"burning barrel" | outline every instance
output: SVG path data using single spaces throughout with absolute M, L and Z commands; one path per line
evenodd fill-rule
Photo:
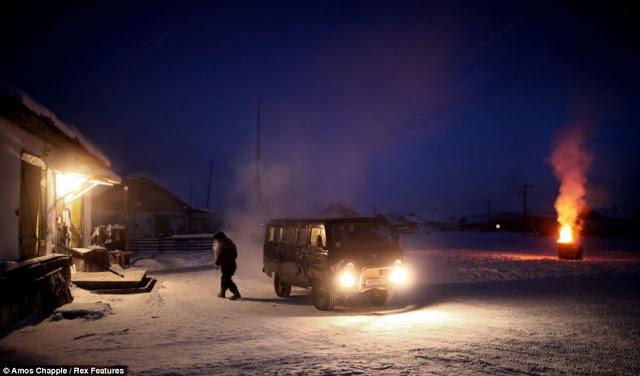
M 570 243 L 557 243 L 558 256 L 560 259 L 573 260 L 583 260 L 583 246 L 575 242 Z
M 581 243 L 573 237 L 573 232 L 570 226 L 563 226 L 560 230 L 560 236 L 557 242 L 557 246 L 558 256 L 560 259 L 573 260 L 583 260 L 583 247 Z

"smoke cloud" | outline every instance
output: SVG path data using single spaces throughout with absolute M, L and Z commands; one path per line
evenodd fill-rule
M 592 161 L 592 155 L 585 150 L 585 133 L 583 129 L 576 127 L 571 127 L 561 132 L 555 140 L 550 161 L 555 175 L 560 182 L 559 193 L 554 205 L 557 213 L 557 219 L 562 228 L 569 228 L 575 235 L 581 231 L 580 217 L 587 209 L 587 178 L 586 173 Z

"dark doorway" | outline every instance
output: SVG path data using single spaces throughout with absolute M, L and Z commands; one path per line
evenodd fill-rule
M 156 226 L 156 235 L 159 237 L 168 236 L 172 235 L 172 230 L 169 216 L 167 215 L 157 215 L 155 216 Z
M 44 187 L 42 183 L 43 177 L 43 171 L 41 167 L 22 161 L 21 172 L 20 218 L 19 233 L 20 260 L 23 260 L 39 256 L 44 254 L 44 221 L 43 198 Z

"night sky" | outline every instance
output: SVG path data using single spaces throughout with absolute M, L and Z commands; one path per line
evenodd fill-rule
M 496 212 L 520 210 L 519 187 L 533 183 L 530 206 L 534 213 L 552 213 L 558 185 L 548 161 L 555 133 L 568 126 L 582 127 L 589 135 L 588 149 L 595 159 L 589 173 L 589 205 L 622 216 L 640 216 L 638 151 L 640 147 L 638 100 L 640 73 L 639 12 L 618 2 L 511 1 L 377 2 L 370 1 L 150 2 L 50 2 L 4 1 L 0 7 L 0 84 L 21 89 L 81 131 L 111 158 L 114 170 L 123 176 L 136 172 L 151 175 L 187 200 L 204 207 L 209 162 L 213 161 L 214 188 L 212 207 L 222 211 L 243 205 L 253 186 L 255 145 L 256 99 L 262 100 L 264 194 L 273 212 L 293 214 L 324 207 L 338 200 L 363 212 L 412 210 L 442 214 L 483 214 L 490 199 Z

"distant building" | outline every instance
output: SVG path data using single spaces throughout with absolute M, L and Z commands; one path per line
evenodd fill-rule
M 125 224 L 124 207 L 125 187 L 127 188 L 128 226 L 128 233 L 131 238 L 168 237 L 173 235 L 214 233 L 220 230 L 223 224 L 222 216 L 215 211 L 194 207 L 175 195 L 150 177 L 139 174 L 134 174 L 124 178 L 121 185 L 112 187 L 97 194 L 100 200 L 95 203 L 93 213 L 93 221 L 94 225 Z
M 341 203 L 338 202 L 328 207 L 317 214 L 318 217 L 328 218 L 353 217 L 357 217 L 361 215 L 352 209 L 347 207 Z

